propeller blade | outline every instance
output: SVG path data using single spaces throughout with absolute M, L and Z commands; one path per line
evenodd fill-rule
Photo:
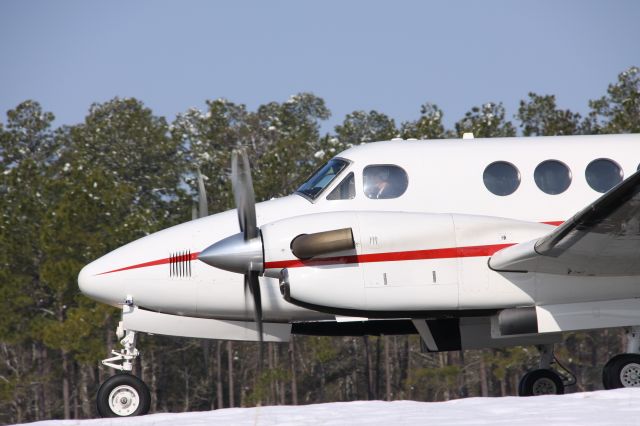
M 198 181 L 198 217 L 200 218 L 208 216 L 208 206 L 206 193 L 203 176 L 199 168 L 197 169 Z
M 245 293 L 248 288 L 253 300 L 254 310 L 254 317 L 257 327 L 257 331 L 259 335 L 260 349 L 260 365 L 262 364 L 264 340 L 263 329 L 261 294 L 258 275 L 258 272 L 249 271 L 245 276 Z
M 192 220 L 196 220 L 198 217 L 198 210 L 196 205 L 194 204 L 192 207 Z
M 259 235 L 256 221 L 255 198 L 251 175 L 250 166 L 246 150 L 244 148 L 233 151 L 232 155 L 232 171 L 231 176 L 232 184 L 240 228 L 244 235 L 244 240 L 249 240 L 255 238 Z

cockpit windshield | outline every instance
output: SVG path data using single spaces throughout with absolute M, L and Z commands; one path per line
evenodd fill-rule
M 314 201 L 322 191 L 339 175 L 341 171 L 345 169 L 349 163 L 345 160 L 335 158 L 330 160 L 313 174 L 310 178 L 299 187 L 296 192 Z

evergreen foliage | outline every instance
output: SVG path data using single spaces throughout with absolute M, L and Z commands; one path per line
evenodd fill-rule
M 548 136 L 581 134 L 581 115 L 567 110 L 561 110 L 557 109 L 555 95 L 549 95 L 541 96 L 534 93 L 530 92 L 528 101 L 522 100 L 516 116 L 521 123 L 520 126 L 523 130 L 523 136 Z
M 404 122 L 401 127 L 402 137 L 406 139 L 412 138 L 419 139 L 440 139 L 450 137 L 455 137 L 454 133 L 450 131 L 445 131 L 443 121 L 443 112 L 437 105 L 430 103 L 426 103 L 421 106 L 421 116 L 415 121 Z
M 386 140 L 389 140 L 397 136 L 397 132 L 394 120 L 385 115 L 374 110 L 369 112 L 361 111 L 355 111 L 347 115 L 342 124 L 335 127 L 336 136 L 341 145 L 341 148 L 345 149 L 363 143 Z
M 592 110 L 590 114 L 594 132 L 603 133 L 636 133 L 640 132 L 640 68 L 633 66 L 619 74 L 617 82 L 609 85 L 606 95 L 599 99 L 590 101 L 589 105 Z
M 502 103 L 498 103 L 488 102 L 479 107 L 477 106 L 472 107 L 470 111 L 466 112 L 464 118 L 455 123 L 455 130 L 458 137 L 460 137 L 465 133 L 473 133 L 475 137 L 511 137 L 516 135 L 515 129 L 510 121 L 505 121 L 505 110 Z

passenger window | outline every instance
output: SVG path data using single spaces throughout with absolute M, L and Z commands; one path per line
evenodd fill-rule
M 572 174 L 568 167 L 562 162 L 555 160 L 548 160 L 539 164 L 534 171 L 534 176 L 535 182 L 539 189 L 548 194 L 553 195 L 563 193 L 570 186 L 572 179 Z
M 504 196 L 509 195 L 516 191 L 520 183 L 520 174 L 517 168 L 510 163 L 502 161 L 497 161 L 487 166 L 483 174 L 484 183 L 487 189 L 495 195 Z
M 406 172 L 400 167 L 393 165 L 376 165 L 364 167 L 363 175 L 364 193 L 368 198 L 375 199 L 390 199 L 400 197 L 406 191 L 408 184 L 408 178 Z
M 342 200 L 353 199 L 355 196 L 355 181 L 353 172 L 348 174 L 343 180 L 327 197 L 328 200 Z
M 605 193 L 623 180 L 623 172 L 619 165 L 609 159 L 598 159 L 591 162 L 587 167 L 585 173 L 586 180 L 591 188 L 598 192 Z

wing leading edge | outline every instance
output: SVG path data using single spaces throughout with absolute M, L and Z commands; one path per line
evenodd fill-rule
M 640 170 L 615 187 L 547 235 L 539 239 L 520 244 L 501 250 L 491 257 L 489 265 L 492 269 L 502 272 L 536 272 L 580 276 L 627 276 L 640 275 Z

